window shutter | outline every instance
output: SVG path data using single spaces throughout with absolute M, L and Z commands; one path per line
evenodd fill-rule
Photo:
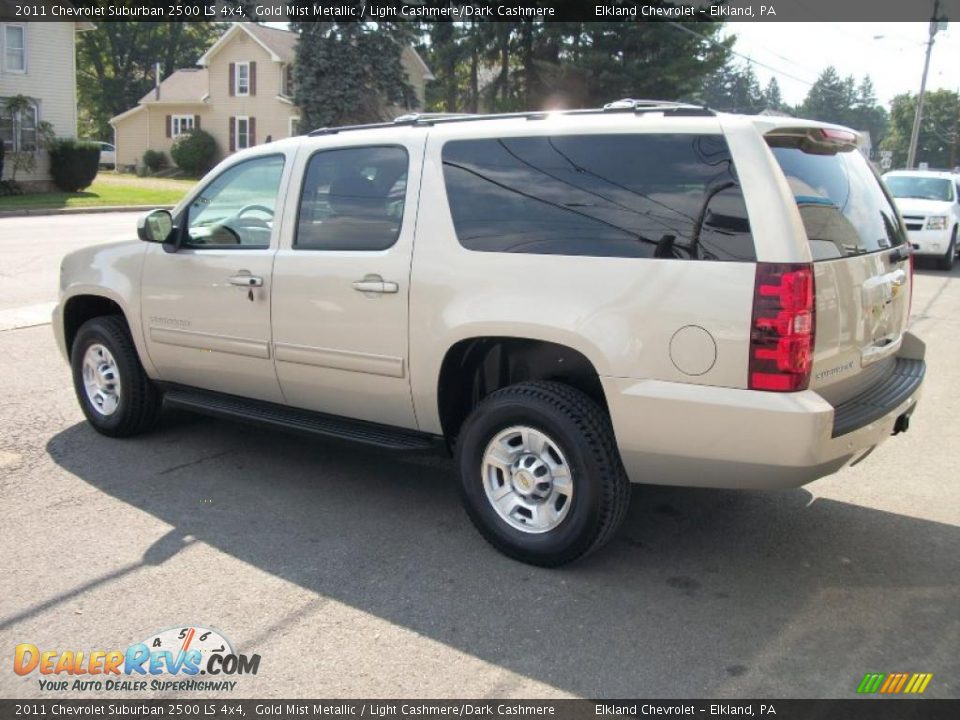
M 232 115 L 229 119 L 229 152 L 235 152 L 236 148 L 236 119 Z
M 234 96 L 235 94 L 236 63 L 230 63 L 229 66 L 229 89 L 228 87 L 229 96 Z
M 253 147 L 256 143 L 256 121 L 255 117 L 249 117 L 248 122 L 248 129 L 249 135 L 248 146 Z
M 166 137 L 168 138 L 172 137 L 172 115 L 166 115 L 165 120 L 165 129 Z
M 256 95 L 256 62 L 252 60 L 249 64 L 249 93 L 252 97 Z
M 194 129 L 196 130 L 200 130 L 201 128 L 201 116 L 199 115 L 195 115 L 194 118 Z

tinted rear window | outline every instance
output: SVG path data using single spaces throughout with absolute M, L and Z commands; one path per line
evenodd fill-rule
M 834 259 L 864 254 L 890 248 L 905 242 L 896 213 L 879 180 L 861 153 L 854 149 L 826 154 L 817 153 L 801 147 L 772 147 L 773 152 L 793 192 L 811 247 L 814 260 Z
M 639 258 L 661 258 L 753 261 L 755 254 L 748 218 L 733 163 L 722 135 L 655 134 L 522 137 L 451 141 L 444 146 L 442 155 L 448 199 L 458 239 L 465 248 L 478 251 Z

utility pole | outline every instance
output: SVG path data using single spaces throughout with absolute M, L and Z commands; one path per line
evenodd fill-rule
M 935 0 L 933 12 L 929 26 L 929 35 L 921 83 L 908 153 L 907 164 L 907 169 L 914 169 L 920 128 L 922 117 L 926 84 L 932 50 L 937 32 L 942 29 L 941 22 L 945 28 L 946 19 L 939 17 L 940 0 Z

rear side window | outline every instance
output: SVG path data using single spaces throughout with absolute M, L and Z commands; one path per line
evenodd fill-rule
M 722 135 L 663 134 L 605 134 L 483 139 L 447 142 L 442 153 L 445 183 L 457 237 L 464 247 L 475 251 L 641 258 L 664 258 L 739 261 L 755 261 L 755 252 L 745 205 L 726 142 Z
M 881 183 L 861 153 L 857 149 L 829 150 L 808 144 L 801 140 L 786 137 L 769 139 L 774 154 L 794 195 L 808 238 L 814 260 L 834 259 L 865 254 L 891 248 L 905 242 L 893 204 L 884 191 Z
M 374 251 L 390 248 L 398 238 L 403 217 L 408 166 L 408 154 L 402 146 L 348 148 L 317 152 L 308 161 L 300 202 L 297 230 L 294 245 L 295 249 Z

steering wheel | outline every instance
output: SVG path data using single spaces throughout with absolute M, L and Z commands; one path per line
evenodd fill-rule
M 246 212 L 258 211 L 266 213 L 272 218 L 275 213 L 271 208 L 258 204 L 250 204 L 241 208 L 234 216 L 238 218 L 243 216 Z

